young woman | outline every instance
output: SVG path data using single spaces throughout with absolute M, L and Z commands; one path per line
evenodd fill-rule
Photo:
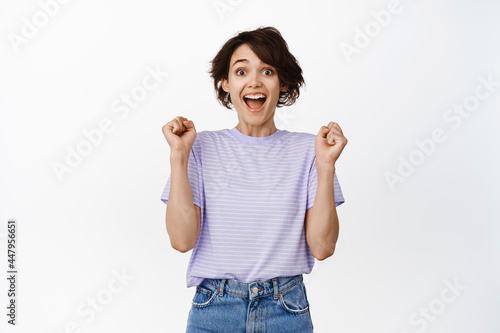
M 182 253 L 193 249 L 187 272 L 187 287 L 196 287 L 187 325 L 187 332 L 313 332 L 313 327 L 302 274 L 310 273 L 314 265 L 314 259 L 323 260 L 333 254 L 339 231 L 339 224 L 336 209 L 344 200 L 335 172 L 335 163 L 347 142 L 339 125 L 333 122 L 321 127 L 316 135 L 277 129 L 274 122 L 275 108 L 293 104 L 299 95 L 299 89 L 304 83 L 301 69 L 278 30 L 270 26 L 240 33 L 228 40 L 212 61 L 211 75 L 219 102 L 227 108 L 235 107 L 239 122 L 233 129 L 196 132 L 193 121 L 181 116 L 176 117 L 161 128 L 170 147 L 171 173 L 160 199 L 167 204 L 166 224 L 172 247 Z

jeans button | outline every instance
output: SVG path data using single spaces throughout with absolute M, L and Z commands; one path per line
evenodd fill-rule
M 252 289 L 252 292 L 256 294 L 257 292 L 258 294 L 258 287 L 254 286 Z

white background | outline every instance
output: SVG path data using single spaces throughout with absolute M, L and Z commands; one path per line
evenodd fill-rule
M 247 0 L 195 1 L 77 1 L 52 6 L 52 16 L 47 16 L 38 0 L 0 2 L 0 156 L 1 332 L 184 332 L 194 288 L 187 289 L 185 277 L 190 253 L 180 254 L 171 248 L 165 226 L 165 205 L 159 199 L 170 172 L 169 148 L 160 128 L 179 114 L 194 121 L 197 131 L 231 128 L 237 124 L 236 113 L 217 104 L 209 74 L 209 63 L 226 40 L 240 31 L 271 25 L 279 29 L 302 67 L 307 85 L 295 106 L 278 110 L 275 116 L 277 128 L 315 134 L 331 120 L 339 123 L 349 141 L 335 168 L 346 200 L 338 209 L 341 227 L 335 255 L 316 265 L 311 275 L 304 275 L 315 332 L 455 332 L 500 332 L 500 214 L 499 210 L 500 78 L 500 4 L 495 0 L 469 1 L 402 0 L 386 26 L 381 26 L 371 13 L 387 9 L 389 1 L 251 1 Z M 16 327 L 7 326 L 6 225 L 10 217 L 18 220 L 18 302 Z M 84 131 L 95 130 L 107 118 L 113 126 L 82 160 L 58 178 L 53 164 L 64 164 L 69 150 L 85 143 Z M 168 74 L 127 114 L 114 112 L 123 94 L 139 91 L 148 67 Z M 461 123 L 444 119 L 452 106 L 474 101 L 477 88 L 485 96 L 480 77 L 497 83 Z M 416 165 L 391 187 L 385 176 L 405 171 L 401 161 L 411 158 Z M 438 128 L 447 139 L 422 152 L 416 141 L 427 142 Z M 130 278 L 124 285 L 116 281 L 112 272 L 123 272 Z M 359 31 L 372 28 L 370 40 L 362 45 Z M 340 45 L 359 46 L 356 53 L 346 56 Z M 98 297 L 104 302 L 95 312 L 87 302 Z M 35 18 L 39 27 L 23 38 Z M 454 293 L 447 283 L 461 285 Z M 215 9 L 225 3 L 225 11 Z

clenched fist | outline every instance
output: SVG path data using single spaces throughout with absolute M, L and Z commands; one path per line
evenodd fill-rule
M 316 137 L 315 143 L 316 165 L 334 166 L 336 162 L 344 148 L 347 144 L 348 140 L 344 135 L 341 128 L 338 124 L 334 122 L 330 122 L 327 126 L 322 126 Z
M 180 153 L 185 154 L 188 156 L 191 149 L 197 136 L 195 127 L 193 122 L 182 116 L 177 116 L 171 121 L 167 123 L 162 127 L 162 131 L 170 147 L 171 153 Z

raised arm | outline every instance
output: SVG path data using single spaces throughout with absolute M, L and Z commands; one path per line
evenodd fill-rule
M 166 209 L 166 226 L 172 247 L 176 250 L 184 253 L 194 248 L 196 242 L 200 231 L 201 212 L 199 207 L 194 205 L 192 193 L 188 175 L 188 165 L 189 155 L 196 136 L 196 131 L 193 122 L 179 116 L 163 126 L 162 130 L 171 148 L 170 160 L 171 166 L 171 179 L 168 203 Z

